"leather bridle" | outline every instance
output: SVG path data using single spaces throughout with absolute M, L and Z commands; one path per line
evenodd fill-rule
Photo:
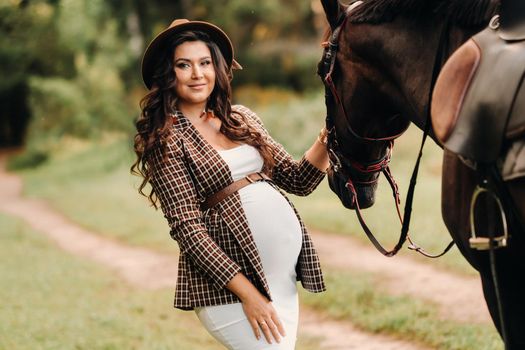
M 350 126 L 346 111 L 343 102 L 338 93 L 332 78 L 336 61 L 341 32 L 347 22 L 349 13 L 362 4 L 362 1 L 357 1 L 350 4 L 338 20 L 336 28 L 333 30 L 329 41 L 324 43 L 324 53 L 318 72 L 325 86 L 325 102 L 327 110 L 326 125 L 328 132 L 328 150 L 330 165 L 335 175 L 345 179 L 345 187 L 352 195 L 352 205 L 355 209 L 359 221 L 366 234 L 377 250 L 387 257 L 395 256 L 408 238 L 410 244 L 409 248 L 418 252 L 427 257 L 435 258 L 443 255 L 454 245 L 451 241 L 442 253 L 435 255 L 430 254 L 413 242 L 408 233 L 413 195 L 423 147 L 429 131 L 430 121 L 430 106 L 427 112 L 427 118 L 420 150 L 412 176 L 404 212 L 404 216 L 401 215 L 399 190 L 389 167 L 394 140 L 405 132 L 406 128 L 397 134 L 390 136 L 376 138 L 361 136 Z M 391 187 L 397 212 L 402 228 L 397 244 L 389 251 L 382 246 L 368 227 L 362 215 L 357 196 L 356 185 L 372 185 L 378 182 L 380 172 L 383 173 Z M 347 130 L 354 141 L 361 143 L 388 143 L 385 155 L 376 160 L 366 163 L 351 159 L 342 153 L 339 145 L 333 116 L 335 111 L 333 109 L 334 105 L 339 107 L 347 123 Z M 434 64 L 431 86 L 433 86 L 444 60 L 444 53 L 448 36 L 448 22 L 445 22 L 441 36 Z M 363 181 L 355 179 L 352 175 L 363 178 L 372 176 L 372 180 Z M 429 99 L 430 98 L 432 89 L 430 89 Z

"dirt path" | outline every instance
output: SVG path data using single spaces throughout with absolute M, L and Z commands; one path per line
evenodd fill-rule
M 0 211 L 22 218 L 36 230 L 45 234 L 56 242 L 62 249 L 98 262 L 111 268 L 130 283 L 139 287 L 153 289 L 167 287 L 173 287 L 176 276 L 176 257 L 161 254 L 140 248 L 130 247 L 99 236 L 74 224 L 41 201 L 21 197 L 22 182 L 20 178 L 4 171 L 4 159 L 0 159 Z M 478 279 L 460 277 L 440 271 L 432 267 L 401 257 L 390 259 L 382 257 L 375 251 L 348 238 L 314 232 L 313 237 L 324 265 L 340 268 L 379 273 L 384 276 L 389 290 L 404 294 L 411 294 L 439 305 L 444 317 L 468 321 L 489 322 Z M 350 324 L 326 319 L 308 309 L 302 308 L 300 331 L 307 334 L 323 339 L 322 349 L 358 349 L 363 350 L 396 349 L 410 350 L 423 348 L 386 337 L 368 334 L 354 328 Z

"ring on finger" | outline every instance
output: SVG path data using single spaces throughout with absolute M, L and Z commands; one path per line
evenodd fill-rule
M 265 321 L 261 321 L 260 323 L 259 321 L 259 325 L 262 327 L 263 326 L 267 326 L 267 323 Z

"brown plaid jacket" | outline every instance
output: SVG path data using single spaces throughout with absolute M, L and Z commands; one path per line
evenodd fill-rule
M 224 287 L 238 272 L 242 272 L 264 295 L 271 299 L 260 258 L 246 219 L 238 193 L 230 196 L 214 207 L 203 212 L 200 208 L 200 204 L 204 199 L 233 182 L 229 167 L 214 148 L 204 140 L 188 119 L 177 111 L 175 125 L 167 146 L 167 162 L 162 162 L 161 152 L 157 149 L 152 159 L 153 171 L 151 183 L 153 189 L 160 201 L 161 207 L 171 229 L 170 235 L 178 242 L 180 250 L 177 281 L 174 304 L 176 308 L 188 310 L 198 307 L 232 303 L 240 301 L 234 294 Z M 247 122 L 257 127 L 275 147 L 277 151 L 275 167 L 272 174 L 273 186 L 297 195 L 306 195 L 312 192 L 324 177 L 324 173 L 316 168 L 303 157 L 300 161 L 295 161 L 283 148 L 270 137 L 255 113 L 243 106 L 232 106 L 233 112 L 244 116 Z M 298 277 L 305 289 L 315 293 L 326 290 L 324 284 L 318 257 L 303 223 L 300 219 L 304 239 L 296 268 Z

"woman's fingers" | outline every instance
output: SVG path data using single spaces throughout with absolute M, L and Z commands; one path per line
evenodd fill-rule
M 272 304 L 266 298 L 262 297 L 263 298 L 248 299 L 244 300 L 242 304 L 244 312 L 245 313 L 256 338 L 259 340 L 262 333 L 269 344 L 272 344 L 273 338 L 278 344 L 281 340 L 281 336 L 286 336 L 284 328 Z
M 279 343 L 281 339 L 281 335 L 283 335 L 280 331 L 279 327 L 277 325 L 274 321 L 273 319 L 269 322 L 271 322 L 271 326 L 270 329 L 275 340 Z M 275 318 L 277 318 L 276 316 Z
M 286 336 L 286 333 L 283 325 L 281 321 L 277 315 L 278 314 L 274 314 L 273 316 L 272 314 L 272 319 L 277 328 L 278 331 L 281 336 Z
M 261 335 L 260 332 L 259 323 L 254 319 L 253 319 L 249 320 L 249 321 L 255 336 L 257 340 L 259 340 Z
M 272 338 L 276 340 L 277 344 L 281 341 L 278 330 L 276 326 L 271 318 L 268 318 L 267 321 L 263 320 L 259 322 L 260 329 L 261 329 L 265 337 L 267 342 L 270 344 L 272 343 Z
M 263 321 L 258 322 L 259 326 L 263 333 L 267 342 L 270 344 L 272 343 L 271 333 L 269 327 L 267 323 L 263 320 Z

